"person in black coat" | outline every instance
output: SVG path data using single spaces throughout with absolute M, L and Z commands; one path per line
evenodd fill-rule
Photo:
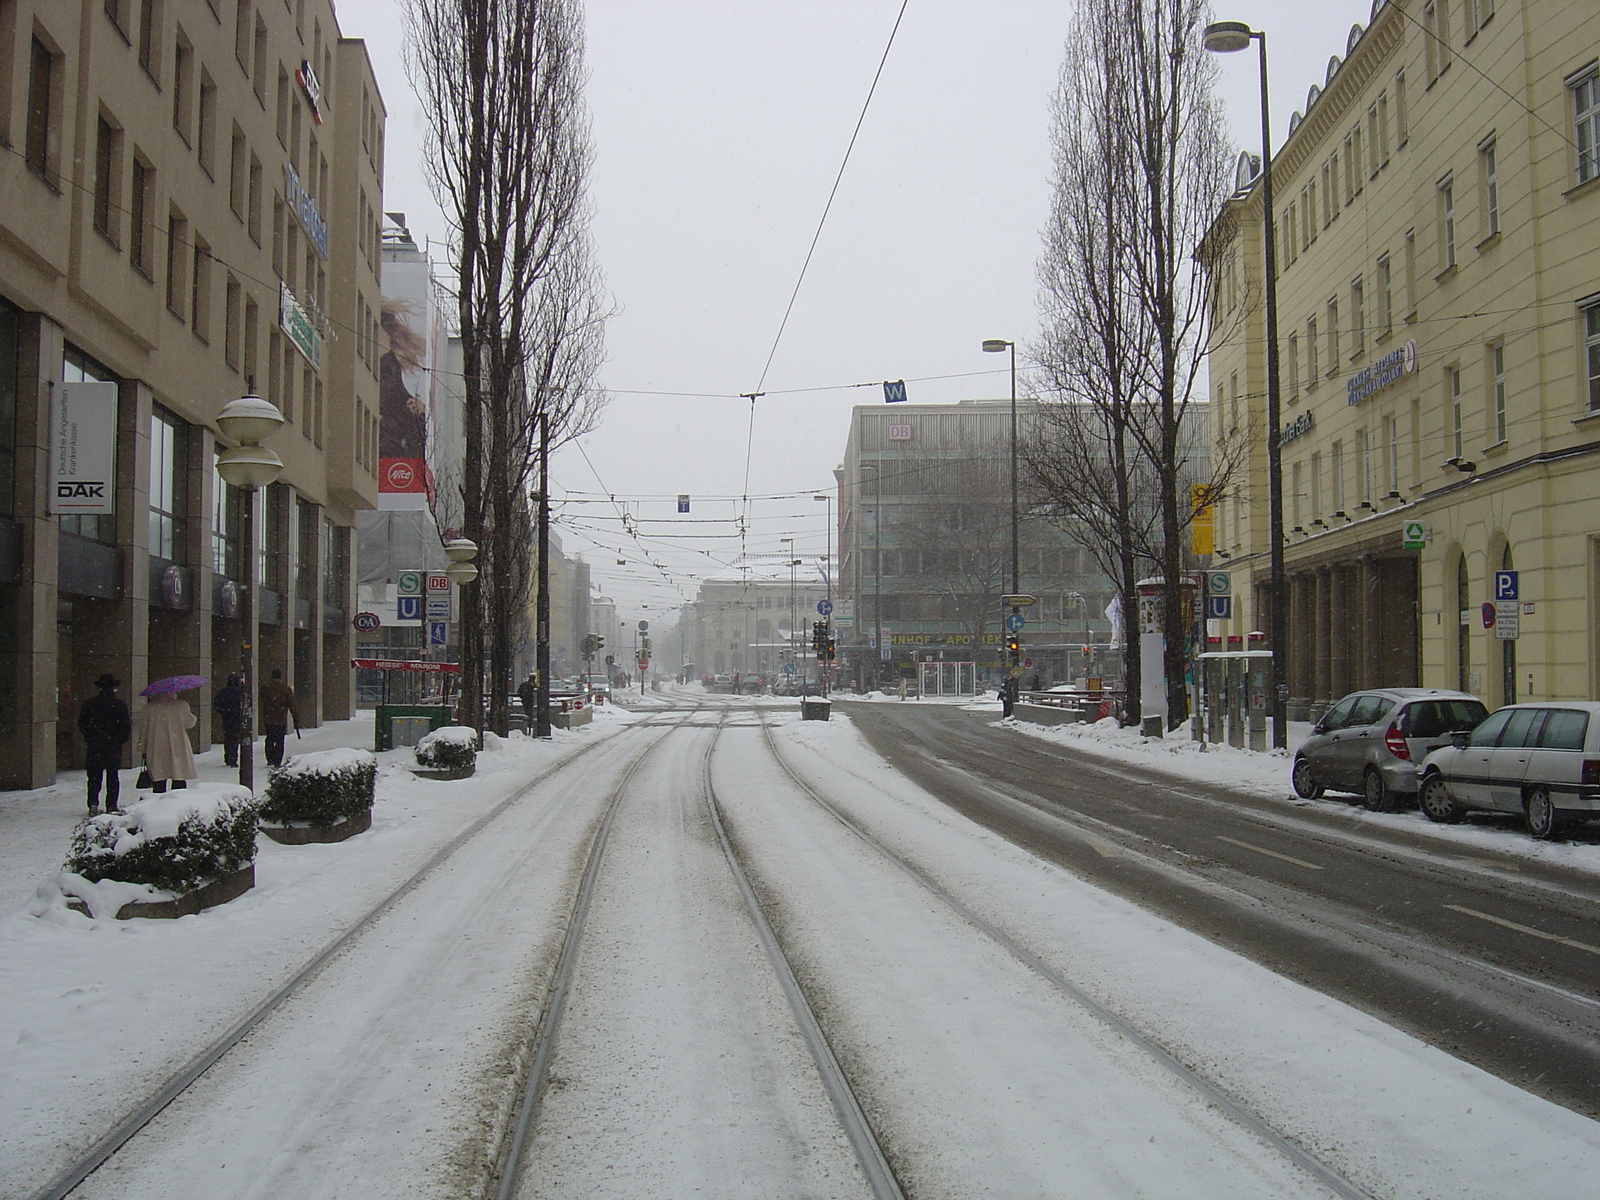
M 131 714 L 127 705 L 114 694 L 121 681 L 107 672 L 96 681 L 98 693 L 83 703 L 78 719 L 79 730 L 86 744 L 87 803 L 90 816 L 98 813 L 102 778 L 105 784 L 105 808 L 108 813 L 117 812 L 120 789 L 119 773 L 123 756 L 123 748 L 132 738 Z
M 534 720 L 534 716 L 537 703 L 537 689 L 535 676 L 530 674 L 517 691 L 524 711 L 527 716 L 531 726 Z
M 243 693 L 241 687 L 241 677 L 237 674 L 230 674 L 224 687 L 218 690 L 213 700 L 213 709 L 221 724 L 222 739 L 224 746 L 225 766 L 237 768 L 239 747 L 243 731 Z

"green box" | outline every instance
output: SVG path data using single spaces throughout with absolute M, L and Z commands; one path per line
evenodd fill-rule
M 374 750 L 379 752 L 395 748 L 393 721 L 395 717 L 418 717 L 429 719 L 429 731 L 452 724 L 453 708 L 444 705 L 396 704 L 379 704 L 376 709 Z

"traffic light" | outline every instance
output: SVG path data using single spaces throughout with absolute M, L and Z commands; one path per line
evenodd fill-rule
M 1014 661 L 1020 651 L 1020 639 L 1016 634 L 1012 633 L 1007 635 L 1006 648 L 1008 653 Z
M 813 623 L 812 640 L 813 651 L 819 654 L 826 649 L 829 640 L 828 633 L 828 628 L 825 622 L 819 621 Z

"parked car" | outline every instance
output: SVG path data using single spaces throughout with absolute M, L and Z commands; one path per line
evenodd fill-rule
M 1469 732 L 1453 738 L 1450 745 L 1430 754 L 1422 765 L 1420 804 L 1425 814 L 1438 823 L 1458 823 L 1469 810 L 1521 813 L 1531 835 L 1540 840 L 1556 839 L 1568 823 L 1600 817 L 1600 702 L 1560 702 L 1512 705 L 1497 710 Z
M 1295 792 L 1303 798 L 1317 798 L 1327 789 L 1359 794 L 1368 810 L 1385 812 L 1415 801 L 1420 786 L 1418 768 L 1430 752 L 1447 745 L 1453 732 L 1473 729 L 1489 713 L 1482 701 L 1468 693 L 1435 689 L 1397 688 L 1362 691 L 1342 698 L 1315 725 L 1311 734 L 1296 751 L 1291 776 Z

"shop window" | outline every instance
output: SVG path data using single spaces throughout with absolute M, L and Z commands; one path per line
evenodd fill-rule
M 323 581 L 323 605 L 327 610 L 343 611 L 346 606 L 345 592 L 349 573 L 349 559 L 350 529 L 324 517 L 324 536 L 322 577 Z
M 318 529 L 317 506 L 301 497 L 296 500 L 296 538 L 295 593 L 297 598 L 308 601 L 314 600 L 316 593 L 315 585 L 317 569 L 316 557 Z
M 187 562 L 188 426 L 179 417 L 158 406 L 151 417 L 149 516 L 149 553 L 153 556 L 181 564 Z
M 246 493 L 225 483 L 213 465 L 212 489 L 213 501 L 212 530 L 212 571 L 223 577 L 236 581 L 243 581 L 242 543 L 243 507 Z
M 0 301 L 0 516 L 13 516 L 15 512 L 14 488 L 16 441 L 16 407 L 18 383 L 18 345 L 21 334 L 20 312 Z

